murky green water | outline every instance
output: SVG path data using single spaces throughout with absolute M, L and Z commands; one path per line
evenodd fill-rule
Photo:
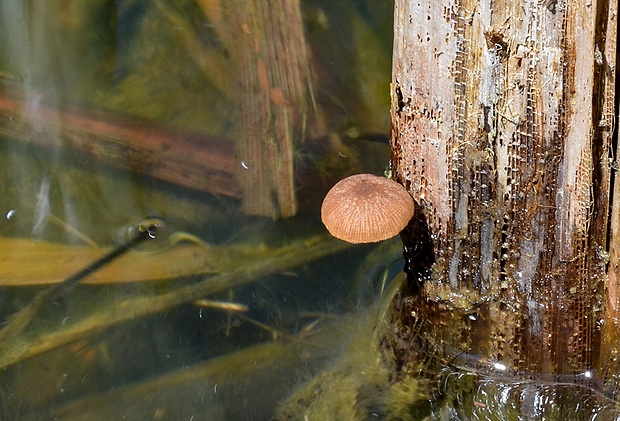
M 293 396 L 278 412 L 283 419 L 612 419 L 617 416 L 613 397 L 599 395 L 591 382 L 521 380 L 475 369 L 486 363 L 471 356 L 469 364 L 443 360 L 439 371 L 397 376 L 386 371 L 372 338 L 383 313 L 377 308 L 393 280 L 402 279 L 400 239 L 369 246 L 350 246 L 330 238 L 320 222 L 319 209 L 324 192 L 341 177 L 358 172 L 382 173 L 388 161 L 389 98 L 392 4 L 372 1 L 303 1 L 301 7 L 310 57 L 312 104 L 307 118 L 297 121 L 294 159 L 299 210 L 297 216 L 281 219 L 244 215 L 235 174 L 245 162 L 234 154 L 235 134 L 240 123 L 236 71 L 229 60 L 236 45 L 229 38 L 232 29 L 220 24 L 220 2 L 205 0 L 19 2 L 0 0 L 0 318 L 0 420 L 111 420 L 269 420 L 280 403 Z M 144 241 L 125 247 L 152 222 L 158 226 Z M 75 285 L 57 287 L 74 275 Z M 216 181 L 200 183 L 203 172 Z
M 313 101 L 324 117 L 319 131 L 308 117 L 305 138 L 295 139 L 299 214 L 286 220 L 244 215 L 235 186 L 234 137 L 239 120 L 234 68 L 229 63 L 231 44 L 207 10 L 218 2 L 119 1 L 0 2 L 0 162 L 0 236 L 2 255 L 0 310 L 5 325 L 1 338 L 0 419 L 267 419 L 292 387 L 333 356 L 343 342 L 329 327 L 339 315 L 367 306 L 377 295 L 393 261 L 401 256 L 397 240 L 389 245 L 352 248 L 328 238 L 317 213 L 323 193 L 343 174 L 361 171 L 381 172 L 388 159 L 388 144 L 356 139 L 360 133 L 387 135 L 391 8 L 364 2 L 336 5 L 326 2 L 304 2 L 305 29 L 312 55 Z M 44 297 L 47 291 L 127 242 L 147 217 L 164 221 L 156 236 L 123 253 L 104 267 L 96 267 L 73 286 Z M 194 188 L 183 180 L 200 170 L 182 164 L 204 154 L 204 167 L 219 170 L 216 187 Z M 178 148 L 178 162 L 167 162 L 162 144 Z

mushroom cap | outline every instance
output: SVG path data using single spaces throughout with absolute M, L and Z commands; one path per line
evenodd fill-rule
M 367 243 L 381 241 L 395 236 L 406 226 L 413 215 L 414 209 L 413 199 L 403 186 L 393 180 L 369 174 L 358 174 L 346 178 L 338 182 L 327 194 L 322 204 L 321 213 L 322 221 L 330 233 L 335 237 L 351 243 Z

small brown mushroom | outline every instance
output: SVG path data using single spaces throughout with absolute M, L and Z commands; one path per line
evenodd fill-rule
M 324 224 L 330 233 L 335 237 L 351 243 L 366 243 L 382 241 L 398 234 L 408 223 L 414 213 L 414 203 L 412 198 L 405 188 L 393 180 L 369 174 L 359 174 L 351 176 L 340 181 L 328 192 L 322 204 L 321 217 Z

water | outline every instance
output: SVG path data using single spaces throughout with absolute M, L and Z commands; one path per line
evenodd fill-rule
M 472 419 L 617 419 L 615 398 L 598 393 L 594 380 L 528 378 L 521 373 L 499 374 L 480 356 L 461 356 L 447 362 L 429 351 L 416 371 L 389 373 L 375 335 L 385 325 L 385 310 L 403 277 L 400 239 L 376 245 L 353 247 L 329 238 L 319 219 L 320 202 L 327 189 L 345 175 L 358 172 L 382 174 L 388 161 L 389 97 L 392 4 L 367 1 L 336 2 L 315 0 L 303 2 L 304 30 L 310 49 L 311 89 L 304 118 L 292 119 L 297 215 L 286 219 L 245 213 L 239 179 L 253 160 L 234 155 L 241 119 L 239 75 L 244 73 L 230 62 L 240 48 L 216 1 L 47 1 L 26 3 L 0 0 L 0 285 L 0 420 L 132 419 L 251 420 L 270 419 L 274 413 L 293 419 Z M 148 221 L 159 221 L 153 237 L 124 249 Z M 272 106 L 294 108 L 277 88 L 269 91 Z M 48 292 L 73 276 L 77 284 Z M 108 263 L 99 260 L 114 250 L 122 250 Z M 77 276 L 95 262 L 103 263 Z
M 365 307 L 380 291 L 384 273 L 399 254 L 398 242 L 366 259 L 375 246 L 351 248 L 328 237 L 319 220 L 319 203 L 326 189 L 345 173 L 383 170 L 389 155 L 387 144 L 357 139 L 361 135 L 387 134 L 389 65 L 391 9 L 375 18 L 365 3 L 339 5 L 317 2 L 304 3 L 308 40 L 316 55 L 313 85 L 314 111 L 295 123 L 298 215 L 287 219 L 245 215 L 235 174 L 243 163 L 233 155 L 240 121 L 236 67 L 229 62 L 237 46 L 228 39 L 233 30 L 219 20 L 216 2 L 114 1 L 85 2 L 0 2 L 0 135 L 2 268 L 0 272 L 1 332 L 0 419 L 268 419 L 290 388 L 330 359 L 342 343 L 329 326 L 341 314 Z M 132 246 L 108 263 L 79 274 L 111 250 L 123 249 L 142 221 L 154 218 L 162 221 L 156 237 Z M 48 292 L 73 276 L 77 284 Z M 361 45 L 371 39 L 375 55 Z

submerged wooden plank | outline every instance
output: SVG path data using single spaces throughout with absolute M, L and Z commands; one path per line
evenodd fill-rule
M 22 238 L 0 238 L 0 285 L 9 286 L 44 285 L 59 283 L 74 273 L 90 264 L 111 250 L 106 248 L 96 248 L 61 244 Z M 213 273 L 222 270 L 222 251 L 215 252 L 214 246 L 192 244 L 180 244 L 160 252 L 152 253 L 132 251 L 120 257 L 115 261 L 91 274 L 81 283 L 88 284 L 100 284 L 126 282 L 165 280 L 194 274 Z M 216 264 L 221 267 L 215 269 Z
M 295 174 L 293 160 L 296 139 L 303 136 L 308 98 L 307 86 L 309 82 L 307 49 L 299 0 L 246 0 L 243 5 L 235 3 L 222 9 L 232 32 L 230 50 L 231 59 L 235 68 L 239 71 L 238 90 L 235 94 L 239 108 L 238 134 L 236 141 L 236 154 L 243 165 L 236 167 L 236 174 L 242 189 L 242 203 L 246 214 L 276 217 L 286 217 L 296 215 L 298 206 L 295 191 Z
M 56 147 L 60 145 L 75 150 L 98 163 L 108 164 L 187 188 L 235 198 L 240 198 L 240 189 L 233 175 L 234 165 L 234 152 L 232 142 L 200 134 L 177 131 L 146 121 L 99 110 L 89 110 L 67 105 L 60 108 L 50 105 L 54 102 L 37 93 L 23 93 L 6 85 L 0 85 L 0 136 L 13 141 L 45 147 Z

